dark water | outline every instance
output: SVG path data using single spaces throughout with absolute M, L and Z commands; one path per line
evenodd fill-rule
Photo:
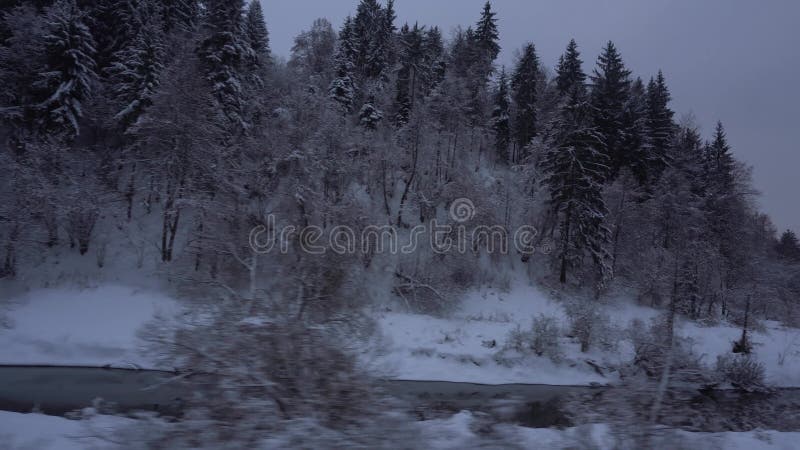
M 0 366 L 0 410 L 27 412 L 34 410 L 47 414 L 59 415 L 73 410 L 91 406 L 99 399 L 121 411 L 142 410 L 172 413 L 179 412 L 182 402 L 191 392 L 190 386 L 185 380 L 180 381 L 179 374 L 163 371 L 86 367 L 38 366 Z
M 209 374 L 186 374 L 164 371 L 92 367 L 37 366 L 0 366 L 0 410 L 23 412 L 38 411 L 46 414 L 59 415 L 96 404 L 97 399 L 117 413 L 137 410 L 152 411 L 171 416 L 180 415 L 185 401 L 213 380 Z M 584 398 L 590 407 L 595 402 L 604 402 L 620 393 L 611 387 L 565 386 L 516 384 L 492 385 L 431 381 L 384 380 L 379 382 L 379 387 L 420 420 L 448 416 L 463 409 L 483 413 L 498 421 L 536 427 L 567 426 L 571 424 L 562 411 L 565 398 Z M 800 389 L 783 389 L 768 396 L 719 391 L 697 395 L 688 403 L 681 402 L 674 405 L 677 418 L 691 411 L 697 415 L 715 418 L 714 422 L 703 423 L 699 428 L 711 430 L 744 430 L 766 426 L 772 429 L 800 429 L 800 422 L 789 418 L 800 415 Z M 688 426 L 681 421 L 671 425 L 682 428 Z
M 211 381 L 208 375 L 197 374 L 191 375 L 165 371 L 88 367 L 48 366 L 0 366 L 0 409 L 21 412 L 36 410 L 42 413 L 60 415 L 67 412 L 93 405 L 97 399 L 121 412 L 136 410 L 156 411 L 171 415 L 179 413 L 182 405 L 187 398 Z M 525 385 L 521 384 L 491 385 L 430 381 L 383 380 L 378 384 L 385 393 L 402 401 L 422 418 L 464 410 L 483 411 L 513 419 L 529 406 L 553 404 L 565 395 L 590 391 L 595 388 L 574 386 Z
M 562 403 L 565 398 L 574 395 L 591 395 L 609 388 L 601 387 L 553 385 L 511 384 L 491 385 L 455 382 L 390 380 L 380 383 L 387 394 L 402 400 L 409 406 L 411 411 L 421 420 L 444 417 L 462 410 L 485 413 L 498 421 L 533 427 L 567 426 L 572 424 L 563 412 Z

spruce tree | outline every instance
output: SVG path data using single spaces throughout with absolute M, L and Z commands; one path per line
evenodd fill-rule
M 787 260 L 795 262 L 800 261 L 800 242 L 795 233 L 791 230 L 786 230 L 781 236 L 776 247 L 776 250 L 781 257 Z
M 352 18 L 348 16 L 345 21 L 340 32 L 334 59 L 335 72 L 334 77 L 329 88 L 329 97 L 338 104 L 345 114 L 352 110 L 355 96 L 355 92 L 354 73 L 355 65 L 353 61 L 356 55 L 353 39 L 353 22 Z
M 519 159 L 524 160 L 527 156 L 526 148 L 537 133 L 537 115 L 536 108 L 538 79 L 540 75 L 539 64 L 534 45 L 530 43 L 523 48 L 522 54 L 516 66 L 512 80 L 513 99 L 516 107 L 516 113 L 514 123 L 515 138 L 519 151 Z
M 158 87 L 160 74 L 164 67 L 165 48 L 162 38 L 162 29 L 154 17 L 153 20 L 141 27 L 137 35 L 129 45 L 115 53 L 112 65 L 106 70 L 112 97 L 116 107 L 114 119 L 125 128 L 134 123 L 141 113 L 150 105 Z
M 575 40 L 571 39 L 564 54 L 559 58 L 559 62 L 557 68 L 556 83 L 558 91 L 562 96 L 567 94 L 574 88 L 581 91 L 585 89 L 585 84 L 586 76 L 582 68 L 582 61 Z
M 704 145 L 699 131 L 693 127 L 681 127 L 675 140 L 676 141 L 669 158 L 673 167 L 677 170 L 680 171 L 689 183 L 691 193 L 700 199 L 705 195 L 707 181 L 704 171 L 706 166 Z
M 598 131 L 603 136 L 610 166 L 609 178 L 615 178 L 619 171 L 628 162 L 629 156 L 623 153 L 627 150 L 623 147 L 624 135 L 624 121 L 625 107 L 628 101 L 630 82 L 630 71 L 626 69 L 619 53 L 613 43 L 609 41 L 598 58 L 596 67 L 591 78 L 592 85 L 591 100 L 594 124 Z
M 463 79 L 468 78 L 471 73 L 471 69 L 476 60 L 475 48 L 473 47 L 474 37 L 474 31 L 470 26 L 465 30 L 461 29 L 457 29 L 450 45 L 450 49 L 448 61 L 448 69 L 455 75 Z
M 509 154 L 508 152 L 511 139 L 510 108 L 510 102 L 507 76 L 503 67 L 500 74 L 494 98 L 494 108 L 492 114 L 492 129 L 495 135 L 495 148 L 497 161 L 504 163 L 509 163 Z
M 397 53 L 396 42 L 395 40 L 397 29 L 395 22 L 397 18 L 395 9 L 394 8 L 394 0 L 387 0 L 383 15 L 383 29 L 380 37 L 386 40 L 386 41 L 383 45 L 385 53 L 386 69 L 389 70 L 397 63 Z
M 73 0 L 60 0 L 47 10 L 47 29 L 44 41 L 46 61 L 35 84 L 43 99 L 38 107 L 41 112 L 41 121 L 46 130 L 63 131 L 70 135 L 79 135 L 79 121 L 82 116 L 82 104 L 90 97 L 96 77 L 94 56 L 95 52 L 94 41 L 87 25 L 85 13 L 78 8 Z
M 383 115 L 381 111 L 375 107 L 375 100 L 374 96 L 370 96 L 364 104 L 361 109 L 358 116 L 359 118 L 359 124 L 363 127 L 369 130 L 375 130 L 380 122 L 383 118 Z
M 647 100 L 646 89 L 640 77 L 631 83 L 623 111 L 622 122 L 622 131 L 619 144 L 622 159 L 621 166 L 629 168 L 640 185 L 647 185 L 651 164 L 650 159 L 651 155 L 646 144 L 647 134 Z
M 444 78 L 446 68 L 444 43 L 440 29 L 435 26 L 428 29 L 424 37 L 423 45 L 425 70 L 421 73 L 422 83 L 422 95 L 427 96 L 435 86 L 439 84 Z
M 357 8 L 357 12 L 352 25 L 352 40 L 355 53 L 353 61 L 354 65 L 354 71 L 360 82 L 370 79 L 378 79 L 387 69 L 388 65 L 389 49 L 391 45 L 393 26 L 393 20 L 388 18 L 385 9 L 381 7 L 377 0 L 362 0 Z
M 420 79 L 425 68 L 425 40 L 424 29 L 415 24 L 411 29 L 406 23 L 400 30 L 399 41 L 400 68 L 397 75 L 395 105 L 396 112 L 395 121 L 398 126 L 404 125 L 408 120 L 418 94 Z
M 714 189 L 721 193 L 728 192 L 733 188 L 734 176 L 734 159 L 731 153 L 731 149 L 727 141 L 727 137 L 722 123 L 718 121 L 715 128 L 713 141 L 708 147 L 706 156 L 709 160 L 711 170 L 710 175 L 710 181 Z
M 559 228 L 558 248 L 559 278 L 561 283 L 566 283 L 569 271 L 580 266 L 585 256 L 590 255 L 601 278 L 608 274 L 608 254 L 605 248 L 610 232 L 603 223 L 607 212 L 602 193 L 603 184 L 608 167 L 602 137 L 592 125 L 589 104 L 579 87 L 573 87 L 568 93 L 553 127 L 552 146 L 542 159 L 541 168 L 545 176 L 543 183 L 549 190 L 551 207 L 558 220 Z
M 475 27 L 474 42 L 483 57 L 486 58 L 486 63 L 491 64 L 496 59 L 500 52 L 499 37 L 499 33 L 496 22 L 496 13 L 492 11 L 491 4 L 488 0 L 484 6 L 481 16 Z
M 649 176 L 652 180 L 658 177 L 668 163 L 668 155 L 675 128 L 673 120 L 674 113 L 668 106 L 671 97 L 662 72 L 659 71 L 657 77 L 648 83 L 647 92 L 647 114 L 646 118 L 649 167 Z
M 200 53 L 205 64 L 206 78 L 209 82 L 218 107 L 233 128 L 248 129 L 247 121 L 244 116 L 245 100 L 242 89 L 245 63 L 253 56 L 253 51 L 246 39 L 244 31 L 244 0 L 214 0 L 208 2 L 206 25 L 208 29 L 208 36 L 201 44 Z
M 271 57 L 271 53 L 269 43 L 269 36 L 260 2 L 259 0 L 251 0 L 247 12 L 245 20 L 245 30 L 249 44 L 254 53 L 256 59 L 259 64 L 263 64 L 269 61 Z
M 90 29 L 94 38 L 96 51 L 94 59 L 96 63 L 98 74 L 102 75 L 105 70 L 115 59 L 115 53 L 128 46 L 138 33 L 140 23 L 139 12 L 136 3 L 126 0 L 97 0 L 89 4 L 87 11 L 86 23 Z
M 198 12 L 197 0 L 159 0 L 162 6 L 163 25 L 165 33 L 170 33 L 178 31 L 183 32 L 190 32 L 194 27 Z
M 729 274 L 735 273 L 745 266 L 751 256 L 740 242 L 744 207 L 742 198 L 735 186 L 735 162 L 722 124 L 718 122 L 714 134 L 714 139 L 706 148 L 707 169 L 705 191 L 706 195 L 704 209 L 709 226 L 707 230 L 708 240 L 715 243 L 718 248 L 720 254 L 724 259 L 726 270 Z

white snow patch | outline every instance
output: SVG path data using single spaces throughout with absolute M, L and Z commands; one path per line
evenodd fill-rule
M 98 415 L 85 420 L 75 420 L 38 414 L 25 414 L 0 411 L 0 445 L 3 449 L 14 450 L 75 450 L 121 448 L 114 444 L 102 438 L 106 436 L 113 436 L 114 430 L 134 422 L 133 420 L 119 417 Z
M 753 345 L 753 356 L 764 365 L 766 374 L 766 383 L 771 386 L 782 387 L 800 387 L 800 329 L 785 327 L 773 321 L 765 321 L 765 332 L 752 331 L 748 333 Z M 702 361 L 711 368 L 715 367 L 717 356 L 731 353 L 733 342 L 741 338 L 742 332 L 741 328 L 725 324 L 718 325 L 711 327 L 704 327 L 694 322 L 688 321 L 683 321 L 678 333 L 693 340 L 693 349 L 698 355 L 702 355 Z
M 565 361 L 557 364 L 544 357 L 530 357 L 525 363 L 511 367 L 498 364 L 494 357 L 506 341 L 508 334 L 518 326 L 524 330 L 530 329 L 533 317 L 542 314 L 556 318 L 564 327 L 568 323 L 562 306 L 528 283 L 516 282 L 508 293 L 489 288 L 474 291 L 465 298 L 458 311 L 448 318 L 438 318 L 427 315 L 391 312 L 382 314 L 378 319 L 385 345 L 382 353 L 369 363 L 375 371 L 388 377 L 397 379 L 466 382 L 490 384 L 517 383 L 568 385 L 606 384 L 617 379 L 613 376 L 602 377 L 581 360 L 588 359 L 599 359 L 604 356 L 597 353 L 581 354 L 576 343 L 562 338 Z
M 180 311 L 177 302 L 164 294 L 118 285 L 106 285 L 90 289 L 42 289 L 33 291 L 11 301 L 12 308 L 7 314 L 11 324 L 11 329 L 0 328 L 0 364 L 20 364 L 135 365 L 147 367 L 151 361 L 139 354 L 140 340 L 136 333 L 144 324 L 158 315 L 169 317 Z
M 604 376 L 598 374 L 584 361 L 591 360 L 604 367 L 617 366 L 630 362 L 634 356 L 632 345 L 621 331 L 618 348 L 606 351 L 594 349 L 587 353 L 581 353 L 577 343 L 562 336 L 560 342 L 564 358 L 557 364 L 547 358 L 528 357 L 521 364 L 510 367 L 496 363 L 495 357 L 511 331 L 518 327 L 523 330 L 530 330 L 532 318 L 542 314 L 555 318 L 565 330 L 569 325 L 563 305 L 530 283 L 517 279 L 508 292 L 490 288 L 475 290 L 467 294 L 456 312 L 445 318 L 398 312 L 386 312 L 377 317 L 382 336 L 381 349 L 367 364 L 379 375 L 398 379 L 467 382 L 490 384 L 519 383 L 566 385 L 609 384 L 618 380 L 615 372 L 605 371 Z M 750 332 L 755 357 L 765 366 L 767 384 L 778 387 L 800 387 L 800 329 L 786 328 L 775 322 L 765 322 L 766 332 Z M 677 333 L 692 340 L 694 350 L 710 370 L 714 370 L 717 356 L 731 352 L 732 342 L 741 336 L 741 328 L 727 324 L 707 326 L 679 318 Z M 664 312 L 654 308 L 638 305 L 627 296 L 605 300 L 602 308 L 616 329 L 625 330 L 634 319 L 646 323 Z
M 497 448 L 558 449 L 590 448 L 601 450 L 612 450 L 620 447 L 611 428 L 605 424 L 590 424 L 562 429 L 548 428 L 530 428 L 505 424 L 493 425 L 491 435 L 481 435 L 475 431 L 479 426 L 480 417 L 467 411 L 463 411 L 449 418 L 424 421 L 417 424 L 429 449 Z M 786 432 L 759 430 L 744 432 L 731 432 L 713 433 L 676 431 L 656 438 L 656 448 L 700 448 L 712 450 L 796 450 L 800 432 Z
M 430 449 L 463 449 L 475 447 L 478 438 L 469 427 L 473 421 L 473 414 L 468 411 L 462 411 L 446 419 L 437 419 L 420 422 L 417 424 L 421 431 L 421 435 L 423 440 Z

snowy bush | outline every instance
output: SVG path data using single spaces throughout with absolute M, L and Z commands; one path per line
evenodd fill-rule
M 409 258 L 409 262 L 399 264 L 395 272 L 393 291 L 411 311 L 440 316 L 452 311 L 466 290 L 476 284 L 475 276 L 476 270 L 475 261 L 462 255 L 432 255 L 429 260 L 418 264 L 416 254 L 414 258 Z
M 252 313 L 249 308 L 238 305 L 227 305 L 217 308 L 160 343 L 173 346 L 174 353 L 165 355 L 165 361 L 180 357 L 185 366 L 203 375 L 195 396 L 187 401 L 186 415 L 180 423 L 168 427 L 148 448 L 258 448 L 267 437 L 285 441 L 287 447 L 314 448 L 329 437 L 331 442 L 356 443 L 363 438 L 365 447 L 374 447 L 365 436 L 358 436 L 358 429 L 370 429 L 373 423 L 393 423 L 397 421 L 381 412 L 394 409 L 385 405 L 386 398 L 375 389 L 368 375 L 357 368 L 353 354 L 345 349 L 332 326 L 324 327 L 293 319 Z M 302 421 L 323 441 L 314 441 L 311 435 L 295 432 Z M 381 433 L 373 433 L 372 440 L 380 437 Z
M 93 230 L 100 214 L 99 208 L 89 200 L 83 199 L 76 205 L 69 208 L 67 214 L 67 223 L 66 227 L 72 247 L 76 244 L 81 255 L 85 254 L 88 250 Z
M 531 349 L 539 356 L 545 356 L 555 361 L 559 360 L 561 356 L 561 351 L 559 343 L 560 328 L 557 319 L 553 317 L 541 314 L 533 319 L 531 334 Z
M 562 353 L 559 341 L 560 329 L 556 318 L 542 314 L 534 318 L 530 329 L 523 329 L 518 325 L 508 333 L 505 343 L 497 357 L 498 361 L 509 365 L 514 363 L 506 356 L 513 352 L 520 356 L 534 355 L 548 358 L 555 362 L 561 361 Z
M 502 350 L 511 350 L 523 354 L 528 352 L 530 348 L 529 343 L 531 338 L 529 332 L 523 331 L 519 325 L 518 325 L 508 333 Z
M 783 338 L 781 345 L 781 349 L 778 353 L 778 365 L 783 366 L 787 359 L 791 360 L 800 355 L 800 332 L 796 331 L 790 331 L 789 328 L 784 329 L 782 334 Z
M 586 301 L 577 301 L 568 304 L 566 310 L 570 323 L 570 335 L 578 340 L 581 346 L 581 352 L 587 352 L 593 345 L 605 350 L 615 350 L 621 337 L 619 332 L 612 324 L 609 316 L 601 311 L 596 304 Z
M 737 387 L 747 389 L 760 387 L 764 386 L 765 369 L 763 365 L 750 355 L 744 354 L 735 355 L 728 354 L 718 356 L 716 366 L 716 370 L 723 380 L 728 382 Z
M 697 379 L 702 372 L 700 358 L 692 351 L 691 343 L 688 339 L 675 336 L 671 338 L 665 317 L 655 317 L 649 326 L 639 319 L 633 320 L 626 331 L 627 337 L 633 345 L 634 357 L 631 367 L 635 370 L 643 369 L 648 377 L 657 377 L 661 375 L 666 362 L 666 355 L 671 352 L 671 365 L 674 377 Z M 672 347 L 668 346 L 672 338 Z

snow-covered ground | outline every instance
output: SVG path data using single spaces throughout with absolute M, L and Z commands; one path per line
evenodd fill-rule
M 494 357 L 504 344 L 510 332 L 518 326 L 523 330 L 529 329 L 533 317 L 541 313 L 558 319 L 563 324 L 567 324 L 563 306 L 552 301 L 538 289 L 524 283 L 517 283 L 508 293 L 493 289 L 483 289 L 471 292 L 451 318 L 438 318 L 427 315 L 392 312 L 383 313 L 378 321 L 383 335 L 384 350 L 371 363 L 377 372 L 398 379 L 468 382 L 489 384 L 520 383 L 575 385 L 587 385 L 591 383 L 607 383 L 613 380 L 599 375 L 586 363 L 575 359 L 580 351 L 577 344 L 562 339 L 566 360 L 561 364 L 556 364 L 544 357 L 533 357 L 525 364 L 509 367 L 497 363 Z M 603 358 L 601 354 L 594 353 L 590 355 L 582 355 L 580 359 Z
M 753 353 L 754 357 L 764 365 L 766 374 L 766 383 L 773 386 L 784 387 L 800 387 L 800 329 L 792 328 L 787 328 L 776 322 L 770 321 L 764 321 L 764 332 L 750 332 L 749 335 L 754 348 Z M 717 356 L 731 351 L 731 343 L 741 337 L 741 328 L 725 325 L 719 325 L 711 327 L 703 327 L 694 322 L 684 321 L 679 332 L 692 340 L 695 353 L 702 356 L 705 363 L 713 367 L 716 361 Z
M 495 357 L 506 342 L 510 332 L 518 327 L 529 331 L 533 317 L 542 314 L 556 318 L 563 330 L 568 327 L 568 319 L 563 305 L 538 288 L 523 281 L 516 281 L 508 292 L 487 288 L 471 292 L 451 317 L 439 318 L 421 314 L 386 312 L 380 315 L 379 324 L 382 334 L 381 351 L 368 362 L 376 372 L 384 376 L 398 379 L 467 382 L 491 384 L 520 383 L 578 385 L 613 383 L 618 379 L 614 371 L 604 371 L 604 377 L 598 374 L 587 360 L 606 368 L 620 365 L 632 359 L 632 349 L 623 332 L 635 318 L 647 322 L 659 314 L 658 310 L 634 304 L 626 298 L 614 299 L 602 307 L 619 334 L 618 348 L 605 351 L 593 350 L 585 354 L 580 352 L 577 342 L 562 336 L 559 342 L 564 356 L 558 364 L 547 358 L 531 356 L 521 364 L 509 367 L 497 363 Z M 775 386 L 800 387 L 800 330 L 782 327 L 774 322 L 765 322 L 765 332 L 751 332 L 755 355 L 764 365 L 768 383 Z M 679 320 L 677 333 L 692 340 L 695 351 L 709 368 L 713 368 L 718 355 L 730 353 L 732 342 L 740 337 L 742 329 L 727 324 L 705 327 L 691 321 Z
M 9 328 L 0 327 L 0 364 L 13 364 L 136 365 L 144 367 L 151 366 L 151 360 L 140 353 L 141 342 L 137 334 L 141 327 L 158 314 L 169 317 L 179 310 L 177 302 L 164 294 L 120 285 L 104 285 L 95 288 L 83 289 L 70 289 L 58 288 L 33 290 L 6 303 L 10 309 L 6 312 Z
M 602 377 L 586 361 L 591 361 L 605 367 L 612 367 L 628 360 L 632 356 L 624 338 L 616 349 L 605 351 L 593 350 L 587 354 L 580 353 L 577 342 L 562 336 L 560 340 L 563 357 L 558 364 L 545 357 L 529 357 L 522 363 L 510 367 L 498 363 L 495 358 L 513 329 L 530 330 L 532 318 L 541 314 L 554 317 L 563 329 L 569 325 L 563 305 L 530 283 L 517 281 L 508 292 L 490 288 L 475 290 L 468 294 L 456 312 L 447 318 L 397 312 L 383 312 L 378 319 L 382 336 L 380 348 L 366 361 L 376 374 L 397 379 L 475 382 L 488 384 L 523 383 L 580 385 L 616 382 L 616 373 L 608 370 Z M 118 284 L 104 284 L 97 287 L 82 289 L 48 288 L 34 290 L 6 302 L 8 328 L 0 327 L 0 364 L 21 364 L 152 365 L 151 359 L 140 353 L 141 339 L 137 334 L 143 325 L 157 315 L 170 317 L 180 310 L 178 303 L 166 294 Z M 768 383 L 775 386 L 800 387 L 800 330 L 785 328 L 774 322 L 765 322 L 765 332 L 751 332 L 756 357 L 765 365 Z M 705 327 L 693 322 L 681 321 L 677 332 L 692 340 L 695 351 L 711 368 L 719 355 L 729 352 L 733 341 L 740 336 L 741 329 L 727 324 Z M 634 319 L 649 320 L 659 312 L 618 299 L 605 306 L 606 312 L 616 327 L 623 329 Z
M 529 428 L 512 425 L 499 425 L 492 428 L 492 434 L 488 436 L 480 434 L 481 418 L 468 411 L 463 411 L 446 419 L 431 420 L 417 423 L 423 438 L 428 442 L 431 448 L 441 450 L 471 448 L 493 448 L 502 441 L 501 447 L 533 449 L 571 449 L 588 448 L 602 450 L 611 450 L 618 447 L 610 428 L 604 424 L 594 424 L 563 429 L 545 428 Z M 709 433 L 676 431 L 663 438 L 663 443 L 657 444 L 659 448 L 685 449 L 734 450 L 796 450 L 800 432 L 785 432 L 758 430 L 747 432 L 735 432 Z
M 438 450 L 480 448 L 570 449 L 581 448 L 590 448 L 602 450 L 616 448 L 616 442 L 609 427 L 601 423 L 563 429 L 535 429 L 507 424 L 493 425 L 490 436 L 481 431 L 481 417 L 468 411 L 463 411 L 448 418 L 423 421 L 415 424 L 419 431 L 417 438 L 429 448 Z M 91 414 L 81 420 L 74 420 L 37 414 L 23 414 L 0 411 L 0 446 L 5 450 L 82 450 L 87 449 L 108 450 L 130 448 L 127 438 L 136 439 L 137 428 L 133 419 Z M 664 438 L 664 448 L 700 448 L 714 450 L 795 450 L 800 439 L 800 432 L 783 432 L 760 430 L 747 432 L 691 433 L 678 430 Z
M 508 383 L 530 383 L 576 385 L 614 382 L 618 378 L 610 367 L 628 360 L 632 353 L 623 338 L 618 348 L 581 354 L 577 343 L 563 335 L 560 339 L 563 356 L 558 364 L 544 357 L 531 356 L 511 368 L 496 362 L 495 357 L 514 328 L 529 329 L 533 317 L 542 314 L 555 318 L 563 329 L 569 324 L 564 306 L 538 288 L 520 280 L 507 292 L 489 288 L 476 290 L 467 295 L 457 311 L 447 318 L 387 311 L 378 317 L 382 337 L 380 349 L 364 360 L 376 374 L 399 379 L 457 381 L 493 384 Z M 151 359 L 140 353 L 141 341 L 137 331 L 156 315 L 170 317 L 182 310 L 177 301 L 162 293 L 114 283 L 83 289 L 47 288 L 34 290 L 5 302 L 9 328 L 0 328 L 0 363 L 118 365 L 134 364 L 145 367 L 153 365 Z M 123 427 L 131 420 L 97 416 L 78 421 L 40 415 L 0 412 L 0 447 L 12 449 L 56 449 L 113 448 L 115 443 L 96 437 Z M 764 332 L 754 332 L 755 356 L 765 364 L 768 382 L 778 386 L 800 386 L 800 330 L 782 328 L 775 322 L 766 322 Z M 492 426 L 508 442 L 526 448 L 575 448 L 590 442 L 600 448 L 614 448 L 613 441 L 605 425 L 585 426 L 563 430 L 525 428 L 508 424 Z M 676 433 L 685 448 L 754 449 L 795 449 L 800 433 L 755 431 L 746 433 Z M 465 411 L 451 417 L 419 422 L 420 436 L 430 441 L 431 448 L 470 448 L 483 441 L 479 414 Z M 711 368 L 718 355 L 729 352 L 731 342 L 740 336 L 739 328 L 724 324 L 708 327 L 681 320 L 677 332 L 692 339 L 695 351 Z M 618 298 L 604 307 L 614 325 L 623 329 L 634 319 L 649 320 L 659 312 Z M 605 368 L 602 377 L 585 361 L 591 360 Z
M 25 414 L 0 411 L 0 448 L 7 450 L 75 450 L 125 448 L 124 443 L 118 443 L 108 440 L 116 431 L 132 423 L 133 419 L 112 416 L 96 415 L 80 420 L 75 420 L 38 414 Z

